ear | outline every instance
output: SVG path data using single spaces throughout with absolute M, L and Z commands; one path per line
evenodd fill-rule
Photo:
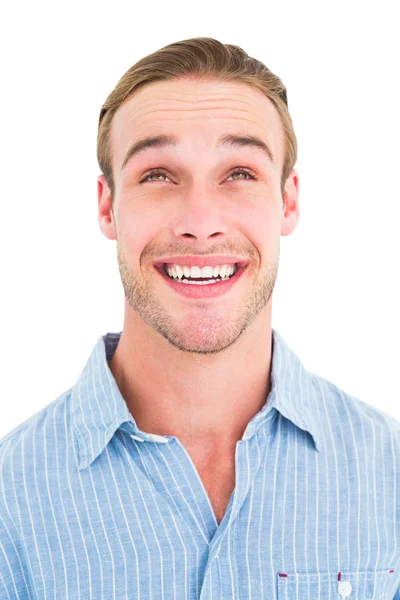
M 103 234 L 110 240 L 116 240 L 116 227 L 112 210 L 112 203 L 111 194 L 109 187 L 103 174 L 98 177 L 98 223 Z
M 299 211 L 298 197 L 299 187 L 299 177 L 296 170 L 293 168 L 287 179 L 284 186 L 283 205 L 282 209 L 281 232 L 282 236 L 290 235 L 296 227 L 298 223 L 300 214 Z

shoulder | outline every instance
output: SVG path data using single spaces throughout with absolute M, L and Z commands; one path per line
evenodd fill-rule
M 357 440 L 363 443 L 379 444 L 385 442 L 392 445 L 400 458 L 400 421 L 392 415 L 377 406 L 368 403 L 344 390 L 327 379 L 308 371 L 312 388 L 315 393 L 320 421 L 327 425 L 326 430 L 329 428 L 333 434 L 341 434 L 349 438 L 354 444 Z M 377 399 L 378 404 L 381 399 Z
M 69 437 L 69 404 L 72 388 L 71 388 L 7 433 L 0 440 L 0 495 L 4 495 L 11 484 L 16 487 L 23 473 L 32 472 L 32 466 L 40 469 L 44 458 L 43 448 L 48 447 L 49 454 L 54 446 L 53 441 L 56 436 L 60 446 L 66 443 Z
M 19 424 L 0 438 L 0 454 L 3 448 L 3 447 L 17 440 L 28 430 L 32 430 L 39 426 L 43 426 L 48 419 L 54 419 L 56 413 L 60 411 L 60 408 L 68 402 L 73 388 L 70 388 L 51 402 Z

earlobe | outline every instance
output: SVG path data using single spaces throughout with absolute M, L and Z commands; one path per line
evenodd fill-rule
M 116 240 L 116 228 L 113 214 L 111 193 L 107 181 L 102 173 L 98 178 L 97 182 L 98 202 L 98 223 L 103 234 L 110 240 Z

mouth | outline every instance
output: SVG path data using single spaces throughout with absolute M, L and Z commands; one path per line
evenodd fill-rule
M 203 278 L 190 278 L 190 281 L 184 277 L 180 279 L 169 276 L 166 270 L 166 263 L 159 265 L 155 265 L 155 269 L 163 278 L 170 287 L 176 292 L 186 297 L 195 298 L 212 298 L 228 292 L 238 281 L 245 271 L 248 265 L 242 266 L 236 263 L 234 273 L 229 277 L 220 279 L 220 277 L 211 279 Z

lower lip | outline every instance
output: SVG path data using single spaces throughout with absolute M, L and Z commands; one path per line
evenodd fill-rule
M 240 278 L 246 269 L 248 265 L 245 267 L 238 267 L 234 276 L 229 279 L 222 281 L 222 280 L 215 283 L 201 285 L 191 284 L 186 284 L 172 279 L 167 276 L 164 270 L 164 266 L 156 269 L 167 283 L 174 291 L 183 296 L 191 298 L 211 298 L 219 296 L 228 292 Z

